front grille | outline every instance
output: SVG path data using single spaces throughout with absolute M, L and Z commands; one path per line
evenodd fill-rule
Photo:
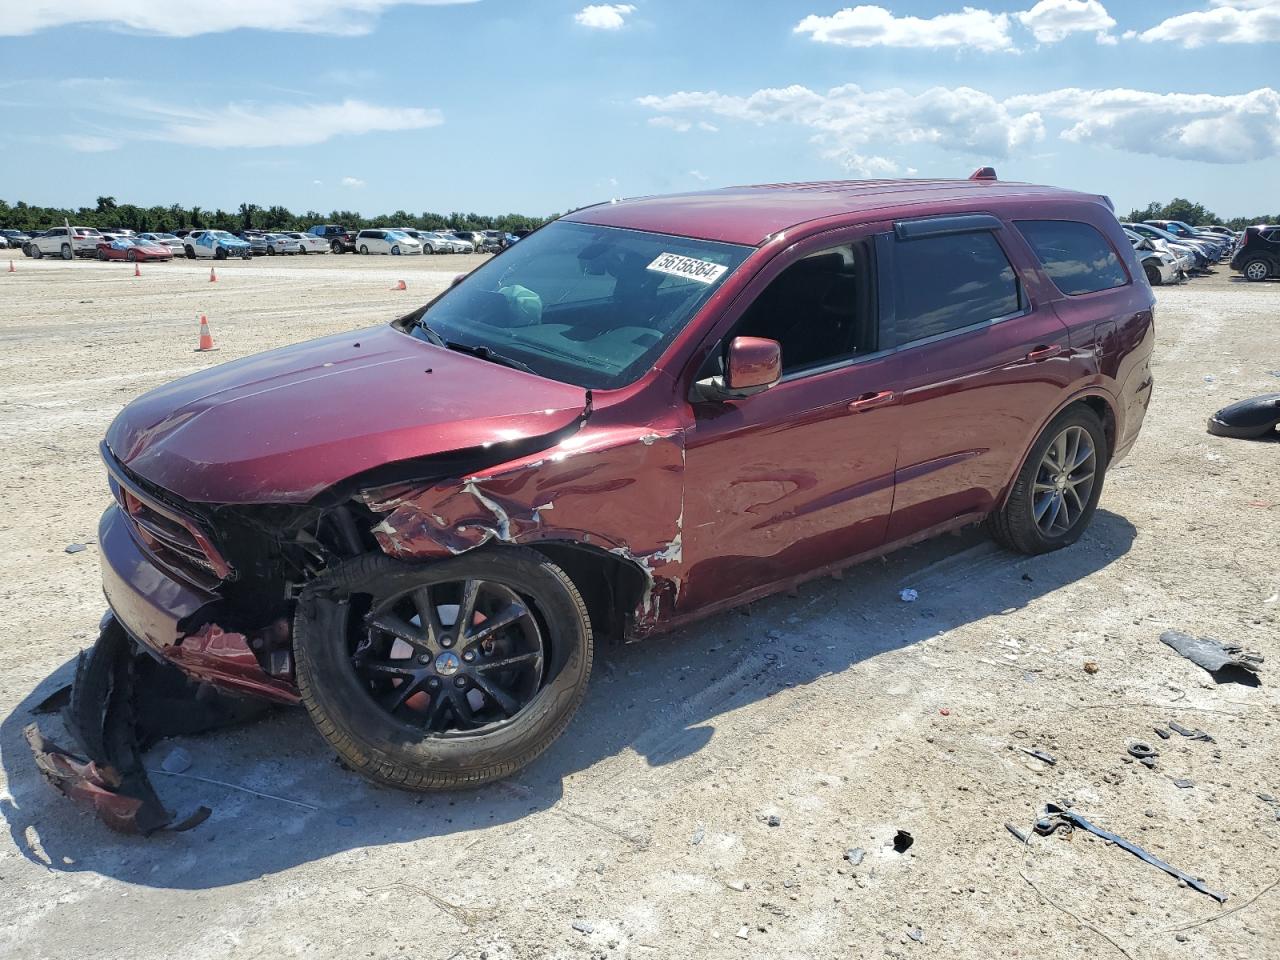
M 131 478 L 104 445 L 103 456 L 108 468 L 111 492 L 128 520 L 136 541 L 157 564 L 170 572 L 209 592 L 232 575 L 232 570 L 196 520 L 150 494 Z

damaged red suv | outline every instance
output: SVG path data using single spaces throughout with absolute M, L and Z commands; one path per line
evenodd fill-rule
M 320 732 L 350 767 L 392 786 L 427 789 L 483 784 L 527 765 L 565 729 L 585 693 L 595 643 L 639 639 L 941 532 L 984 520 L 1001 544 L 1031 554 L 1071 545 L 1090 524 L 1108 467 L 1133 447 L 1152 393 L 1153 295 L 1106 198 L 997 180 L 986 169 L 970 180 L 775 184 L 603 204 L 572 213 L 523 239 L 428 304 L 388 325 L 284 348 L 196 374 L 138 398 L 116 418 L 101 448 L 115 499 L 99 528 L 109 613 L 102 641 L 175 667 L 207 690 L 305 705 Z

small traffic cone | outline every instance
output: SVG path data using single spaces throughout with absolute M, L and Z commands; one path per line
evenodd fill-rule
M 9 268 L 7 272 L 12 273 L 16 272 L 14 264 L 14 260 L 11 258 L 9 261 Z
M 199 345 L 195 352 L 210 352 L 219 349 L 214 346 L 206 315 L 200 314 Z
M 390 288 L 394 291 L 403 291 L 407 290 L 407 286 L 404 280 L 402 279 L 397 282 L 396 286 Z
M 141 277 L 140 270 L 140 265 L 135 262 L 135 268 L 134 277 Z
M 214 267 L 211 266 L 209 281 L 212 282 L 216 282 L 218 279 Z

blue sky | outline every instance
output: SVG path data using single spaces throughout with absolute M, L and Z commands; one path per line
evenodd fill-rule
M 1204 202 L 1225 217 L 1275 209 L 1280 133 L 1280 0 L 1058 0 L 835 3 L 815 1 L 643 0 L 620 4 L 527 0 L 216 0 L 196 4 L 110 0 L 23 0 L 0 16 L 0 198 L 52 205 L 89 205 L 101 193 L 139 204 L 174 203 L 233 209 L 243 202 L 321 210 L 551 213 L 604 199 L 750 182 L 892 176 L 965 176 L 978 164 L 993 164 L 1001 176 L 1109 193 L 1121 209 L 1179 195 Z

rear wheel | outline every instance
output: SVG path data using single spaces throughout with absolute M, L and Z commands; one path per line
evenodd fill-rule
M 97 259 L 101 261 L 106 261 L 108 258 L 105 250 L 99 249 L 97 252 Z
M 294 634 L 299 690 L 314 723 L 345 763 L 372 779 L 405 789 L 424 790 L 477 786 L 509 775 L 535 759 L 566 728 L 584 694 L 592 663 L 592 632 L 582 597 L 563 571 L 540 554 L 523 548 L 475 550 L 448 560 L 422 565 L 405 564 L 380 555 L 368 555 L 341 565 L 305 593 L 299 605 Z
M 1255 258 L 1245 263 L 1242 272 L 1246 279 L 1250 281 L 1257 282 L 1267 280 L 1270 274 L 1270 267 L 1266 260 L 1259 258 Z
M 63 244 L 60 251 L 62 259 L 67 260 L 72 260 L 74 255 L 72 246 L 69 244 Z
M 1077 541 L 1091 521 L 1101 494 L 1108 457 L 1106 436 L 1097 414 L 1083 404 L 1070 407 L 1052 421 L 1035 443 L 1017 477 L 1005 506 L 989 519 L 994 538 L 1008 548 L 1027 554 L 1038 554 L 1058 549 Z
M 196 259 L 196 254 L 194 248 L 190 246 L 185 246 L 185 254 L 187 258 L 192 260 Z
M 330 246 L 330 251 L 335 254 L 338 254 L 342 253 L 342 249 L 340 243 L 334 241 Z

